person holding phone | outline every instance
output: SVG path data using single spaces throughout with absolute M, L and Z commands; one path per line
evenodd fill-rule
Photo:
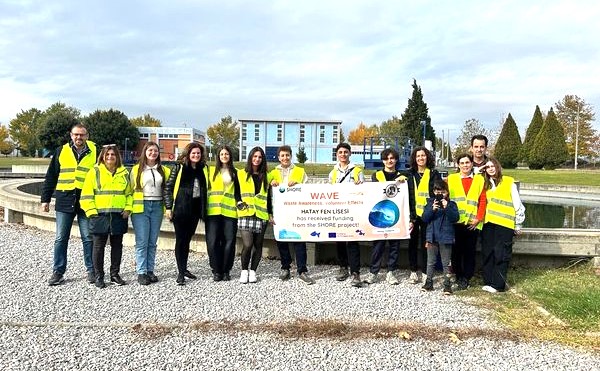
M 444 295 L 451 295 L 452 291 L 449 268 L 451 263 L 452 244 L 454 243 L 454 225 L 459 219 L 459 215 L 458 208 L 455 202 L 450 200 L 448 186 L 445 181 L 440 179 L 435 181 L 433 187 L 434 197 L 429 198 L 425 207 L 422 217 L 424 223 L 427 223 L 426 235 L 427 263 L 427 277 L 425 283 L 422 287 L 422 291 L 433 291 L 433 278 L 438 252 L 441 256 L 444 275 L 443 291 Z

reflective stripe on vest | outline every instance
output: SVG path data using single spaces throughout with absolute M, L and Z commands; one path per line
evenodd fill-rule
M 477 215 L 478 201 L 484 185 L 484 177 L 478 174 L 474 176 L 471 186 L 469 189 L 468 195 L 465 194 L 461 177 L 459 173 L 448 175 L 448 182 L 450 193 L 450 199 L 456 202 L 457 204 L 460 216 L 458 223 L 467 224 L 469 220 L 475 219 Z M 481 222 L 478 226 L 479 230 L 482 226 Z
M 268 194 L 261 183 L 261 188 L 259 193 L 255 194 L 255 188 L 253 179 L 250 175 L 248 179 L 248 174 L 243 170 L 238 171 L 238 177 L 240 185 L 241 195 L 242 200 L 249 206 L 244 210 L 238 211 L 238 217 L 257 215 L 255 217 L 265 220 L 269 220 L 269 217 L 267 207 L 267 198 Z
M 223 179 L 220 170 L 212 166 L 209 169 L 209 178 L 214 179 L 208 192 L 208 204 L 207 215 L 222 215 L 231 218 L 237 218 L 238 211 L 236 207 L 236 203 L 234 193 L 234 186 L 233 181 L 225 190 L 224 188 Z M 216 178 L 214 178 L 214 174 L 218 171 Z
M 490 189 L 486 190 L 487 202 L 487 206 L 485 220 L 486 223 L 490 222 L 507 228 L 514 229 L 515 227 L 515 211 L 512 199 L 512 186 L 514 182 L 514 178 L 507 176 L 503 176 L 502 180 L 498 186 L 494 190 Z
M 88 216 L 94 215 L 97 213 L 120 212 L 127 210 L 131 210 L 131 200 L 129 182 L 129 172 L 123 167 L 118 168 L 113 175 L 106 168 L 103 164 L 94 167 L 89 173 L 87 181 L 84 184 L 80 201 L 81 208 L 85 211 Z
M 63 191 L 72 190 L 77 188 L 81 189 L 87 173 L 96 163 L 96 145 L 90 141 L 85 141 L 90 151 L 90 152 L 82 158 L 78 164 L 70 144 L 68 143 L 62 146 L 58 159 L 60 166 L 60 171 L 56 186 L 56 190 Z
M 426 168 L 420 182 L 418 186 L 417 186 L 415 177 L 413 179 L 414 183 L 415 201 L 416 214 L 421 217 L 430 194 L 429 190 L 430 170 L 429 168 Z

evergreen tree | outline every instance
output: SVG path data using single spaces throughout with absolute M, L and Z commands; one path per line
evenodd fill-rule
M 431 124 L 431 119 L 428 114 L 428 109 L 427 105 L 423 100 L 423 95 L 420 86 L 418 86 L 415 79 L 413 79 L 413 91 L 411 99 L 408 100 L 408 104 L 404 112 L 401 117 L 401 121 L 404 125 L 406 132 L 406 134 L 414 145 L 424 145 L 423 136 L 423 126 L 422 122 L 425 122 L 425 139 L 431 141 L 435 147 L 435 132 Z
M 530 124 L 527 129 L 525 139 L 522 146 L 521 151 L 520 159 L 523 161 L 528 163 L 530 169 L 535 169 L 537 164 L 531 164 L 529 158 L 530 153 L 533 147 L 534 142 L 537 135 L 541 129 L 544 122 L 542 114 L 540 109 L 538 105 L 536 105 L 536 108 Z M 538 169 L 542 167 L 537 167 Z
M 99 146 L 110 144 L 116 144 L 121 151 L 124 151 L 126 146 L 128 152 L 135 150 L 139 141 L 139 131 L 129 120 L 125 114 L 117 110 L 109 109 L 108 111 L 104 110 L 97 110 L 84 118 L 84 123 L 88 129 L 89 133 L 89 138 Z M 123 161 L 126 157 L 130 158 L 129 156 L 124 156 Z
M 494 155 L 499 161 L 503 168 L 511 169 L 516 167 L 520 157 L 520 152 L 522 144 L 516 123 L 512 117 L 513 116 L 509 113 L 496 143 L 494 151 Z
M 70 137 L 69 133 L 74 124 L 80 123 L 78 117 L 74 116 L 74 113 L 69 111 L 63 110 L 52 114 L 46 118 L 43 126 L 40 130 L 40 141 L 43 147 L 52 153 L 59 147 L 70 141 Z
M 530 153 L 530 162 L 537 166 L 542 165 L 544 169 L 551 170 L 565 162 L 568 158 L 567 146 L 565 142 L 565 135 L 563 129 L 556 116 L 553 109 L 551 108 L 541 129 L 536 138 L 532 149 Z
M 304 164 L 307 160 L 307 156 L 305 150 L 303 146 L 301 146 L 298 151 L 296 155 L 296 159 L 299 164 Z

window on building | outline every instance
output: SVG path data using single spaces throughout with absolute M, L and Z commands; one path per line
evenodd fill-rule
M 333 127 L 333 143 L 338 143 L 338 127 L 339 126 L 335 125 Z
M 321 125 L 319 131 L 319 142 L 321 143 L 325 143 L 325 126 L 323 125 Z
M 254 140 L 257 141 L 261 140 L 260 139 L 260 126 L 259 124 L 255 124 L 254 136 Z
M 242 146 L 241 158 L 244 159 L 246 159 L 247 155 L 247 148 L 246 146 Z
M 242 141 L 246 141 L 247 139 L 247 124 L 242 124 Z
M 336 151 L 335 148 L 332 148 L 332 161 L 337 161 Z

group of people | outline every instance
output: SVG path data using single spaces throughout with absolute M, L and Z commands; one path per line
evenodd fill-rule
M 136 165 L 129 171 L 124 167 L 117 145 L 111 144 L 99 147 L 89 139 L 85 125 L 75 124 L 70 131 L 71 140 L 56 151 L 47 170 L 41 197 L 42 211 L 48 212 L 51 198 L 54 193 L 57 226 L 54 247 L 53 273 L 47 284 L 53 286 L 63 283 L 67 264 L 67 248 L 72 224 L 77 216 L 88 281 L 100 289 L 105 287 L 104 257 L 107 241 L 111 246 L 110 281 L 118 285 L 127 284 L 120 275 L 123 241 L 130 215 L 135 235 L 135 253 L 137 280 L 141 286 L 159 282 L 155 270 L 157 242 L 164 217 L 172 223 L 175 231 L 176 284 L 185 285 L 187 279 L 198 278 L 188 268 L 190 245 L 200 220 L 204 221 L 207 251 L 214 282 L 229 281 L 234 263 L 238 230 L 242 241 L 240 283 L 256 283 L 266 227 L 285 215 L 273 215 L 272 189 L 307 182 L 305 170 L 292 163 L 292 148 L 286 145 L 280 147 L 277 153 L 279 164 L 269 172 L 263 148 L 257 147 L 250 150 L 244 169 L 237 170 L 233 165 L 231 148 L 224 146 L 219 148 L 215 166 L 207 165 L 205 147 L 193 141 L 184 148 L 172 168 L 162 165 L 159 145 L 151 140 L 145 143 Z M 457 159 L 459 170 L 445 181 L 434 167 L 434 158 L 426 147 L 417 147 L 412 151 L 409 171 L 396 170 L 400 154 L 390 147 L 380 153 L 384 168 L 373 174 L 372 181 L 406 182 L 409 190 L 410 236 L 408 251 L 411 284 L 424 281 L 423 291 L 432 291 L 435 267 L 439 254 L 444 272 L 444 293 L 452 293 L 450 278 L 451 269 L 456 276 L 457 289 L 467 288 L 475 270 L 475 248 L 480 234 L 482 247 L 484 290 L 491 292 L 503 291 L 506 287 L 506 274 L 512 251 L 512 240 L 524 219 L 524 209 L 513 179 L 504 175 L 497 160 L 486 157 L 487 137 L 477 136 L 472 138 L 471 154 L 461 154 Z M 351 285 L 357 287 L 377 282 L 387 242 L 389 246 L 386 280 L 389 284 L 398 284 L 399 240 L 374 241 L 369 272 L 363 281 L 360 276 L 360 249 L 358 241 L 336 242 L 339 270 L 335 278 L 341 282 L 351 277 Z M 308 285 L 316 282 L 308 273 L 306 243 L 277 241 L 281 261 L 280 280 L 291 279 L 292 253 L 294 249 L 297 278 Z M 335 149 L 337 161 L 329 175 L 329 183 L 361 183 L 365 181 L 362 169 L 350 161 L 351 146 L 341 142 Z

